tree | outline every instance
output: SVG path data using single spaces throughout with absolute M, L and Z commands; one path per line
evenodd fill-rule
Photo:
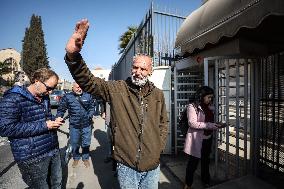
M 10 73 L 12 70 L 11 66 L 8 64 L 4 62 L 1 62 L 0 60 L 0 75 L 1 77 L 6 74 Z
M 119 54 L 123 53 L 128 44 L 132 37 L 134 35 L 138 28 L 135 26 L 128 26 L 128 30 L 121 35 L 119 39 L 119 52 L 120 50 Z
M 22 45 L 22 54 L 23 70 L 28 74 L 26 75 L 31 76 L 34 71 L 40 68 L 47 67 L 45 68 L 50 68 L 46 50 L 46 46 L 44 40 L 44 33 L 42 29 L 42 24 L 41 17 L 33 14 L 30 21 L 30 27 L 25 29 L 25 34 Z
M 8 64 L 5 62 L 1 62 L 0 60 L 0 86 L 1 88 L 2 84 L 7 85 L 7 82 L 9 86 L 11 84 L 2 78 L 3 75 L 11 73 L 12 69 L 12 67 Z

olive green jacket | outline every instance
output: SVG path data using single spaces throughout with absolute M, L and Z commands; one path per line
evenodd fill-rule
M 165 146 L 168 133 L 168 120 L 165 102 L 163 92 L 159 89 L 155 87 L 153 83 L 149 82 L 144 86 L 140 88 L 132 84 L 131 79 L 115 81 L 107 81 L 93 76 L 93 75 L 87 67 L 79 53 L 78 55 L 72 62 L 65 58 L 66 62 L 73 77 L 83 90 L 95 96 L 99 96 L 104 100 L 110 104 L 111 123 L 114 135 L 113 140 L 114 159 L 119 162 L 128 166 L 138 171 L 148 171 L 156 168 L 160 162 L 160 154 L 163 150 Z

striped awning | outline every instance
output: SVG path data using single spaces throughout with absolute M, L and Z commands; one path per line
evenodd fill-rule
M 175 48 L 179 49 L 182 54 L 187 53 L 194 53 L 203 50 L 206 46 L 215 45 L 224 38 L 231 38 L 235 36 L 243 29 L 249 30 L 256 28 L 267 18 L 271 16 L 279 17 L 282 19 L 276 19 L 279 23 L 273 24 L 282 29 L 284 22 L 284 0 L 209 0 L 199 8 L 190 14 L 185 20 L 178 31 L 175 43 Z M 260 38 L 267 35 L 257 34 Z M 283 32 L 281 35 L 283 40 Z M 268 31 L 269 29 L 264 30 Z

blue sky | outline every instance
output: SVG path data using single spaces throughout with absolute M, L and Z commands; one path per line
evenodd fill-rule
M 42 17 L 42 25 L 45 36 L 45 42 L 47 46 L 47 54 L 49 58 L 50 66 L 63 78 L 72 81 L 72 78 L 64 62 L 65 46 L 74 29 L 75 23 L 82 18 L 87 18 L 90 22 L 90 27 L 87 38 L 81 53 L 90 68 L 101 67 L 105 69 L 110 69 L 113 64 L 118 61 L 119 57 L 118 50 L 118 44 L 119 36 L 127 30 L 127 26 L 134 25 L 138 26 L 151 6 L 151 0 L 0 0 L 0 24 L 1 28 L 0 32 L 0 49 L 9 48 L 14 48 L 20 53 L 22 49 L 22 41 L 24 37 L 25 28 L 29 26 L 30 19 L 33 14 Z M 154 4 L 163 10 L 171 10 L 185 16 L 189 14 L 201 5 L 201 0 L 154 0 Z

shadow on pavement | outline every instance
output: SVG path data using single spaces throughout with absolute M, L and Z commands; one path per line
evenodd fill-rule
M 84 183 L 80 182 L 80 184 L 79 182 L 76 188 L 77 189 L 83 189 L 84 187 Z
M 96 129 L 93 134 L 94 138 L 98 141 L 99 145 L 98 146 L 95 150 L 91 151 L 90 154 L 93 166 L 94 174 L 96 174 L 98 179 L 98 181 L 101 187 L 101 189 L 119 189 L 117 178 L 113 176 L 115 172 L 112 171 L 112 164 L 111 162 L 107 163 L 104 163 L 104 159 L 107 157 L 108 141 L 106 132 L 103 131 L 99 129 Z
M 61 163 L 62 171 L 62 189 L 65 189 L 67 184 L 68 174 L 68 164 L 66 164 L 64 159 L 65 155 L 65 152 L 67 147 L 66 146 L 62 148 L 60 148 Z

